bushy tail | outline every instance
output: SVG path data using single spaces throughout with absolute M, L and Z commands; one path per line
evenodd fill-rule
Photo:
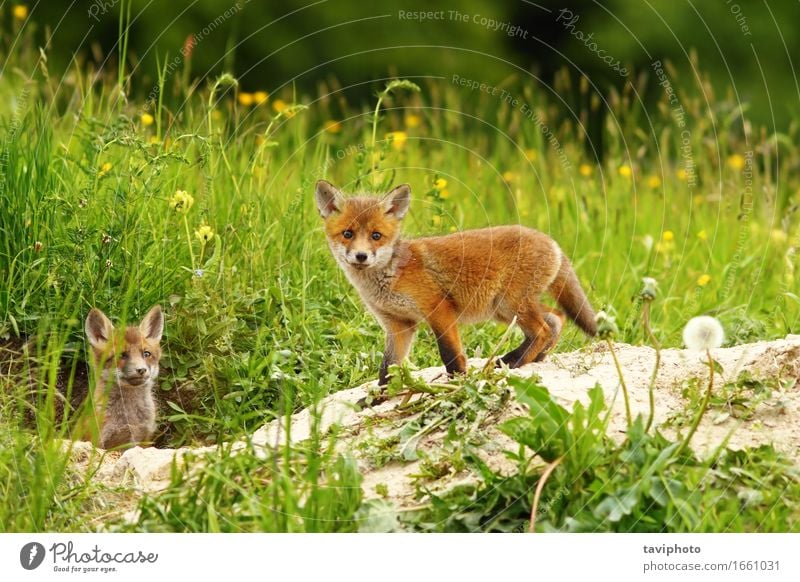
M 561 265 L 557 274 L 548 291 L 571 319 L 589 336 L 595 336 L 596 330 L 595 314 L 580 284 L 568 258 L 562 253 Z

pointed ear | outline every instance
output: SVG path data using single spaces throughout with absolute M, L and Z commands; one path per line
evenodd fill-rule
M 316 203 L 320 214 L 323 219 L 328 217 L 331 213 L 341 211 L 344 201 L 344 196 L 337 188 L 330 183 L 324 180 L 320 180 L 316 182 L 315 195 Z
M 87 317 L 85 324 L 85 331 L 90 344 L 95 348 L 99 350 L 104 350 L 112 336 L 114 329 L 111 321 L 107 318 L 103 312 L 96 308 L 92 308 Z
M 384 207 L 387 214 L 392 214 L 399 219 L 403 218 L 409 209 L 410 203 L 411 190 L 409 184 L 403 184 L 396 187 L 392 190 L 384 197 L 383 202 Z
M 146 314 L 139 326 L 141 332 L 145 338 L 158 342 L 161 340 L 164 324 L 164 318 L 162 310 L 160 306 L 156 305 Z

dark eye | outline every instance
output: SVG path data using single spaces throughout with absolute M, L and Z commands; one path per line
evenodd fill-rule
M 126 351 L 125 351 L 120 354 L 121 359 L 126 359 L 129 357 L 129 353 Z
M 375 240 L 376 241 L 381 239 L 382 235 L 380 232 L 373 232 L 371 236 L 373 240 Z
M 350 229 L 346 230 L 342 233 L 343 237 L 347 239 L 351 239 L 353 237 L 353 233 Z
M 143 355 L 145 358 L 149 358 L 151 356 L 151 352 L 147 351 L 143 351 Z

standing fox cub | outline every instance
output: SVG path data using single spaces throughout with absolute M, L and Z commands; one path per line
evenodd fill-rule
M 99 310 L 95 308 L 90 311 L 85 322 L 85 331 L 91 346 L 97 381 L 94 393 L 95 415 L 99 422 L 99 444 L 104 450 L 130 445 L 150 443 L 155 430 L 156 409 L 152 393 L 154 384 L 159 372 L 159 361 L 161 353 L 159 343 L 163 333 L 164 318 L 160 306 L 155 306 L 146 315 L 138 327 L 129 325 L 123 333 L 116 332 L 110 320 Z
M 389 365 L 401 363 L 409 352 L 417 326 L 423 321 L 429 324 L 436 338 L 440 354 L 448 374 L 466 372 L 466 364 L 457 325 L 493 319 L 509 323 L 515 318 L 525 337 L 521 345 L 501 358 L 512 369 L 539 360 L 556 344 L 565 322 L 564 314 L 541 303 L 540 296 L 547 291 L 580 328 L 591 337 L 596 333 L 595 316 L 568 259 L 554 241 L 544 234 L 522 226 L 503 226 L 473 230 L 442 236 L 403 240 L 400 235 L 401 222 L 410 206 L 410 186 L 401 184 L 383 197 L 346 197 L 330 183 L 321 180 L 316 183 L 316 204 L 325 224 L 326 235 L 332 253 L 367 306 L 376 316 L 386 331 L 385 351 L 379 374 L 379 384 L 387 384 Z

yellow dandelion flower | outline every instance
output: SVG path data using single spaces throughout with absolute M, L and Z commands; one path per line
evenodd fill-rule
M 686 181 L 688 176 L 686 170 L 682 168 L 679 168 L 676 172 L 676 175 L 680 181 Z
M 630 165 L 623 165 L 618 168 L 618 171 L 619 175 L 625 178 L 629 178 L 633 175 L 633 171 Z
M 341 132 L 342 126 L 341 122 L 334 120 L 327 120 L 323 125 L 323 129 L 327 132 L 333 134 L 337 134 Z
M 432 224 L 437 227 L 441 225 L 441 217 L 438 215 L 434 215 L 432 218 Z
M 142 124 L 146 127 L 151 125 L 155 122 L 154 118 L 151 114 L 147 113 L 143 113 L 140 117 Z
M 451 225 L 448 230 L 452 233 L 455 232 L 456 232 L 457 229 L 455 225 Z
M 711 276 L 707 274 L 703 274 L 698 278 L 696 283 L 699 287 L 703 287 L 707 285 L 711 280 Z
M 404 120 L 405 127 L 409 129 L 413 129 L 418 127 L 421 123 L 421 118 L 415 114 L 410 113 L 405 115 Z
M 169 203 L 171 209 L 176 212 L 182 214 L 187 214 L 194 203 L 194 199 L 190 194 L 183 190 L 177 190 L 174 195 L 170 198 Z
M 702 229 L 704 230 L 700 230 L 697 234 L 697 237 L 702 241 L 706 241 L 708 237 L 708 235 L 705 229 Z
M 98 173 L 98 176 L 101 177 L 108 173 L 112 168 L 112 164 L 110 162 L 106 162 L 104 163 L 103 163 Z
M 276 113 L 280 113 L 284 111 L 287 107 L 287 106 L 286 102 L 280 99 L 276 99 L 272 104 L 273 109 Z
M 157 145 L 161 143 L 159 139 L 156 135 L 153 135 L 149 137 L 148 142 L 153 145 Z
M 738 154 L 734 154 L 728 157 L 727 162 L 728 166 L 735 170 L 742 170 L 745 165 L 745 158 Z
M 27 5 L 14 5 L 12 12 L 15 19 L 20 20 L 24 20 L 28 17 L 29 11 Z
M 655 175 L 652 175 L 648 177 L 647 182 L 647 186 L 652 189 L 656 189 L 660 187 L 661 185 L 661 181 L 659 177 Z
M 786 232 L 781 229 L 772 229 L 770 233 L 770 238 L 772 242 L 776 245 L 780 246 L 786 243 L 788 238 Z
M 439 178 L 434 181 L 433 185 L 436 190 L 440 191 L 444 190 L 447 186 L 447 180 L 446 180 L 442 178 Z
M 265 104 L 268 100 L 268 93 L 264 91 L 256 91 L 253 95 L 253 102 L 257 105 L 261 105 Z
M 537 160 L 538 158 L 538 152 L 533 149 L 529 148 L 524 151 L 524 154 L 526 158 L 529 162 L 533 162 Z
M 204 244 L 213 238 L 214 232 L 212 228 L 206 224 L 199 227 L 195 232 L 195 236 Z
M 511 171 L 507 171 L 502 174 L 502 176 L 503 180 L 509 183 L 516 181 L 517 177 L 516 173 L 515 173 Z
M 579 172 L 582 176 L 587 177 L 591 176 L 593 171 L 593 167 L 588 164 L 581 164 L 579 167 Z
M 392 147 L 396 150 L 401 150 L 408 138 L 407 132 L 401 131 L 394 131 L 386 134 L 386 138 L 391 140 Z
M 662 239 L 663 241 L 668 243 L 674 241 L 674 235 L 673 231 L 669 230 L 665 230 L 662 235 Z
M 446 200 L 450 197 L 450 193 L 448 189 L 443 189 L 439 191 L 439 195 L 440 199 L 445 200 Z
M 240 92 L 237 97 L 239 104 L 245 107 L 252 106 L 254 102 L 254 98 L 253 94 L 244 92 Z

